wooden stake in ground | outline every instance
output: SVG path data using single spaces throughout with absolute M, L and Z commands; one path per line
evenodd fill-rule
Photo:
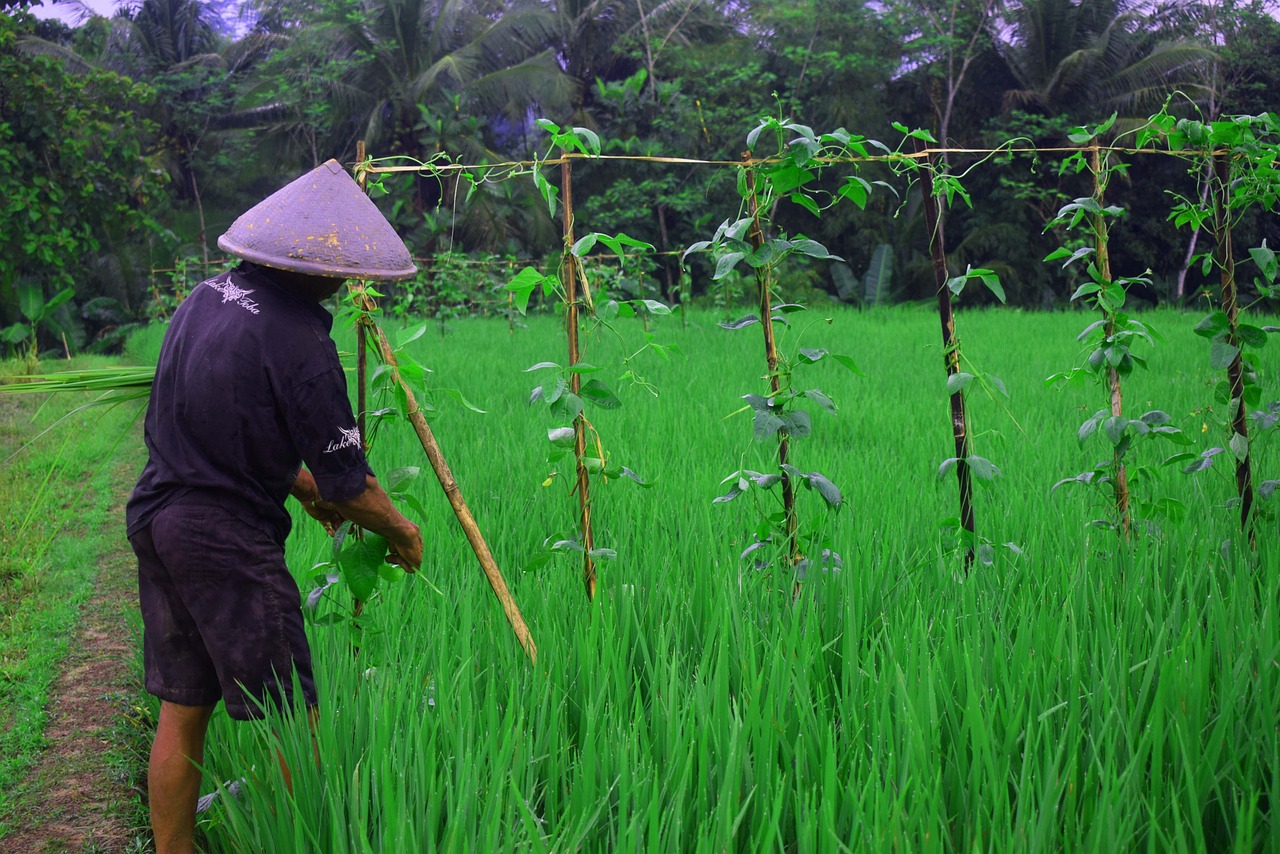
M 1109 284 L 1112 280 L 1109 256 L 1108 236 L 1104 214 L 1100 212 L 1105 203 L 1106 182 L 1102 172 L 1101 152 L 1099 143 L 1095 140 L 1090 149 L 1090 160 L 1093 177 L 1093 197 L 1100 211 L 1090 215 L 1095 239 L 1095 263 L 1102 280 Z M 1122 450 L 1118 446 L 1113 452 L 1113 496 L 1122 536 L 1127 539 L 1131 530 L 1130 494 Z M 1108 364 L 1107 375 L 1111 415 L 1119 419 L 1123 413 L 1123 401 L 1120 377 L 1115 366 Z M 1107 313 L 1104 331 L 1107 341 L 1116 334 L 1115 313 Z
M 375 322 L 370 326 L 384 361 L 392 370 L 392 376 L 405 395 L 408 410 L 407 415 L 453 510 L 518 640 L 532 664 L 536 664 L 537 649 L 533 638 L 510 592 L 480 529 L 467 505 L 409 385 L 401 377 L 393 350 L 385 334 Z
M 935 281 L 943 345 L 944 364 L 948 380 L 960 371 L 960 357 L 950 290 L 947 285 L 949 277 L 946 265 L 943 228 L 934 189 L 933 174 L 934 161 L 930 159 L 923 170 L 922 190 L 926 226 L 929 232 L 930 251 Z M 973 497 L 972 475 L 968 463 L 970 449 L 963 389 L 950 394 L 950 413 L 959 490 L 960 524 L 968 536 L 964 559 L 964 570 L 967 575 L 974 563 L 976 531 Z
M 368 385 L 367 368 L 367 349 L 366 338 L 363 330 L 357 329 L 357 419 L 363 450 L 367 453 L 369 449 L 366 430 L 367 414 L 367 389 Z M 356 149 L 356 161 L 358 165 L 363 163 L 366 158 L 366 145 L 364 140 L 359 140 Z M 361 190 L 367 190 L 367 173 L 357 170 L 356 181 Z M 353 283 L 352 290 L 360 289 L 358 299 L 363 295 L 363 285 Z
M 1227 369 L 1230 397 L 1232 406 L 1231 419 L 1232 438 L 1229 444 L 1234 456 L 1238 446 L 1243 446 L 1243 454 L 1236 456 L 1236 483 L 1240 506 L 1240 518 L 1242 531 L 1246 532 L 1251 546 L 1256 549 L 1256 536 L 1251 517 L 1253 494 L 1251 467 L 1251 450 L 1248 439 L 1241 343 L 1238 331 L 1238 304 L 1235 280 L 1235 270 L 1230 221 L 1230 154 L 1213 154 L 1214 176 L 1212 191 L 1214 206 L 1214 228 L 1217 244 L 1215 259 L 1220 269 L 1222 307 L 1228 319 L 1228 344 L 1237 350 Z
M 779 360 L 772 321 L 771 282 L 767 265 L 754 268 L 758 290 L 759 311 L 763 334 L 771 394 L 776 397 L 781 390 L 780 379 L 777 368 Z M 801 560 L 797 538 L 798 522 L 795 505 L 795 492 L 793 480 L 787 470 L 789 459 L 789 437 L 785 430 L 778 430 L 778 454 L 784 510 L 784 524 L 787 537 L 788 556 L 793 567 Z M 755 176 L 750 164 L 750 151 L 743 155 L 748 162 L 745 166 L 748 194 L 749 214 L 752 220 L 747 239 L 757 253 L 765 241 L 755 190 Z
M 570 162 L 566 159 L 561 163 L 564 243 L 562 258 L 562 270 L 567 302 L 566 322 L 569 347 L 569 365 L 571 369 L 580 362 L 578 293 L 579 259 L 570 251 L 575 243 Z M 595 563 L 592 554 L 594 546 L 589 489 L 589 473 L 585 465 L 586 427 L 584 416 L 579 412 L 573 421 L 576 468 L 576 490 L 579 499 L 581 532 L 584 557 L 583 570 L 584 584 L 588 598 L 594 600 L 597 583 Z M 570 378 L 570 389 L 574 395 L 580 395 L 581 375 L 573 371 Z

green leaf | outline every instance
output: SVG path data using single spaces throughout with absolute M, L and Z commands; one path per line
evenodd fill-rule
M 793 410 L 781 414 L 779 418 L 783 421 L 786 434 L 798 438 L 803 438 L 811 435 L 811 415 L 805 410 Z
M 615 236 L 598 233 L 596 235 L 600 242 L 609 248 L 620 258 L 626 258 L 625 246 L 645 251 L 654 251 L 655 247 L 651 244 L 631 237 L 622 232 Z
M 58 307 L 72 298 L 75 294 L 74 288 L 65 288 L 46 302 L 44 306 L 43 315 L 47 317 Z
M 848 176 L 844 185 L 838 190 L 837 195 L 850 200 L 860 209 L 864 209 L 871 191 L 871 185 L 863 178 L 856 176 Z
M 829 355 L 829 351 L 824 348 L 800 348 L 797 352 L 798 357 L 802 363 L 815 363 Z
M 1073 302 L 1082 297 L 1100 293 L 1102 289 L 1096 282 L 1086 282 L 1077 288 L 1071 296 L 1069 300 Z
M 1237 328 L 1237 334 L 1242 343 L 1252 348 L 1257 349 L 1264 347 L 1267 342 L 1267 333 L 1261 328 L 1255 326 L 1244 324 L 1240 324 Z
M 1202 452 L 1199 458 L 1184 468 L 1183 473 L 1192 474 L 1208 469 L 1213 463 L 1213 458 L 1218 454 L 1222 453 L 1226 450 L 1219 447 L 1215 447 Z
M 427 326 L 423 323 L 413 327 L 403 329 L 398 332 L 396 336 L 397 343 L 395 349 L 399 351 L 409 344 L 419 339 L 425 334 Z
M 543 198 L 548 208 L 548 216 L 554 217 L 558 196 L 558 191 L 540 172 L 534 171 L 533 178 L 536 187 Z
M 719 258 L 713 278 L 713 280 L 719 280 L 729 273 L 739 261 L 743 260 L 747 254 L 743 252 L 736 251 L 727 253 Z
M 1229 449 L 1238 461 L 1243 462 L 1248 459 L 1250 444 L 1246 436 L 1239 433 L 1233 433 L 1229 442 Z
M 379 575 L 379 567 L 385 563 L 385 557 L 388 552 L 386 539 L 376 534 L 366 531 L 363 539 L 347 537 L 338 558 L 338 563 L 345 581 L 354 597 L 363 601 L 368 599 L 376 588 Z
M 592 233 L 584 236 L 576 241 L 570 249 L 570 253 L 576 257 L 580 258 L 589 253 L 596 243 L 598 239 L 598 234 Z
M 838 354 L 830 354 L 832 359 L 856 375 L 861 376 L 865 376 L 855 363 L 852 358 L 846 355 Z
M 1110 442 L 1114 445 L 1118 445 L 1122 441 L 1129 426 L 1129 420 L 1121 416 L 1112 415 L 1106 419 L 1103 425 L 1103 430 Z
M 26 340 L 31 333 L 31 328 L 25 323 L 18 322 L 6 327 L 0 331 L 0 340 L 10 344 L 18 344 Z
M 671 314 L 671 310 L 669 306 L 659 301 L 648 299 L 644 299 L 639 301 L 652 316 L 667 316 Z
M 983 481 L 989 481 L 1001 476 L 1000 470 L 988 459 L 975 455 L 971 455 L 965 459 L 967 464 L 975 477 Z
M 792 202 L 805 209 L 816 217 L 821 217 L 821 211 L 817 203 L 812 198 L 805 194 L 797 192 L 798 193 L 792 193 L 789 197 Z M 827 255 L 826 257 L 836 257 Z
M 594 131 L 584 127 L 575 127 L 571 130 L 575 136 L 582 141 L 585 148 L 584 153 L 599 156 L 601 149 L 601 145 L 599 137 Z
M 613 477 L 624 477 L 631 480 L 644 488 L 651 488 L 653 484 L 644 480 L 632 470 L 625 466 L 621 466 Z
M 959 393 L 971 382 L 975 379 L 975 374 L 964 372 L 958 372 L 948 376 L 946 381 L 947 393 L 950 397 Z
M 549 441 L 553 446 L 565 448 L 572 447 L 576 439 L 576 433 L 574 427 L 560 427 L 548 430 L 547 436 Z
M 1260 269 L 1264 279 L 1268 283 L 1274 283 L 1280 273 L 1280 264 L 1274 251 L 1269 248 L 1264 240 L 1261 246 L 1249 249 L 1250 256 Z
M 584 405 L 582 397 L 570 392 L 565 392 L 554 400 L 548 400 L 549 409 L 553 416 L 562 421 L 571 421 L 581 414 Z
M 804 391 L 799 394 L 804 397 L 818 403 L 823 409 L 832 414 L 836 414 L 837 409 L 834 403 L 826 393 L 817 388 Z
M 516 306 L 521 315 L 526 314 L 527 306 L 533 291 L 545 281 L 546 277 L 533 267 L 525 267 L 505 286 L 505 290 L 512 292 Z
M 1006 295 L 997 275 L 994 271 L 984 270 L 975 270 L 972 275 L 979 275 L 983 283 L 988 289 L 1002 304 L 1006 303 Z
M 1197 335 L 1210 339 L 1215 338 L 1229 329 L 1229 320 L 1225 312 L 1221 310 L 1216 310 L 1205 317 L 1195 325 L 1194 331 Z
M 766 409 L 754 409 L 753 436 L 758 441 L 762 441 L 774 435 L 780 430 L 786 428 L 786 421 Z
M 601 408 L 610 410 L 619 408 L 622 404 L 619 398 L 604 383 L 597 379 L 592 379 L 582 384 L 579 392 L 582 398 Z
M 819 259 L 843 260 L 843 259 L 830 253 L 823 245 L 811 239 L 805 238 L 799 238 L 793 242 L 793 247 L 795 251 L 808 256 Z
M 385 491 L 392 494 L 401 492 L 419 476 L 421 469 L 417 466 L 402 466 L 389 471 L 384 477 L 384 487 Z
M 30 282 L 24 282 L 18 286 L 18 299 L 20 311 L 32 324 L 38 324 L 44 313 L 43 291 L 40 285 Z
M 1218 370 L 1227 369 L 1240 354 L 1240 349 L 1223 341 L 1214 341 L 1211 346 L 1210 361 L 1211 367 Z
M 411 385 L 421 385 L 425 380 L 426 370 L 415 362 L 405 357 L 398 366 L 398 371 L 402 379 Z
M 557 363 L 548 361 L 543 361 L 524 369 L 524 372 L 531 372 L 544 369 L 560 369 L 561 366 Z
M 380 579 L 389 583 L 397 583 L 404 580 L 407 574 L 405 570 L 398 566 L 384 562 L 377 567 L 377 572 Z
M 1077 437 L 1080 444 L 1083 444 L 1088 438 L 1094 434 L 1107 414 L 1107 410 L 1101 410 L 1082 423 L 1078 431 Z
M 810 472 L 803 475 L 807 487 L 819 493 L 827 505 L 833 509 L 839 509 L 844 501 L 841 491 L 830 479 L 818 472 Z
M 754 314 L 750 314 L 729 323 L 717 323 L 718 327 L 733 331 L 739 330 L 760 322 L 759 316 Z

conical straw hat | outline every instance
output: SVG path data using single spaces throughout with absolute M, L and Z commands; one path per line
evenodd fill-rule
M 378 209 L 336 160 L 330 160 L 279 190 L 240 216 L 218 240 L 218 247 L 237 257 L 272 268 L 328 277 L 391 281 L 412 277 L 417 271 L 406 246 Z

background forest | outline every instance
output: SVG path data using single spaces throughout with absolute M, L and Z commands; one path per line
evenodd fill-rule
M 58 4 L 78 25 L 36 19 L 26 2 L 8 3 L 0 26 L 0 345 L 110 349 L 134 323 L 164 314 L 183 289 L 222 259 L 215 240 L 236 215 L 287 181 L 331 157 L 352 165 L 360 139 L 373 157 L 446 155 L 461 163 L 501 162 L 546 152 L 538 118 L 594 130 L 606 153 L 741 160 L 746 134 L 767 114 L 803 122 L 821 133 L 843 127 L 895 147 L 903 138 L 891 123 L 925 129 L 950 147 L 981 150 L 1019 136 L 1043 150 L 1066 144 L 1070 128 L 1118 114 L 1117 129 L 1131 127 L 1169 102 L 1171 113 L 1207 118 L 1272 111 L 1280 84 L 1280 29 L 1272 0 L 1134 2 L 1127 0 L 247 0 L 142 0 L 105 19 L 74 2 Z M 559 255 L 559 229 L 531 181 L 494 181 L 460 189 L 456 180 L 389 175 L 378 201 L 419 258 L 422 274 L 392 295 L 400 309 L 431 314 L 477 310 L 517 259 L 523 264 Z M 736 211 L 735 170 L 696 165 L 602 161 L 582 163 L 573 174 L 578 219 L 590 230 L 627 233 L 665 251 L 618 278 L 619 289 L 682 301 L 726 298 L 698 257 L 683 271 L 679 253 Z M 1063 238 L 1046 227 L 1063 204 L 1090 191 L 1047 153 L 989 159 L 964 178 L 973 205 L 957 201 L 947 221 L 948 264 L 958 273 L 970 265 L 998 271 L 1011 303 L 1036 308 L 1065 305 L 1072 282 L 1042 260 Z M 918 190 L 898 184 L 899 195 L 877 192 L 864 210 L 847 205 L 818 220 L 799 208 L 777 212 L 776 225 L 814 237 L 845 261 L 793 271 L 782 288 L 854 303 L 931 299 L 934 289 Z M 1211 239 L 1168 222 L 1174 194 L 1194 195 L 1197 182 L 1179 158 L 1135 155 L 1112 194 L 1127 210 L 1112 236 L 1113 263 L 1153 275 L 1132 297 L 1149 304 L 1190 302 L 1206 280 L 1192 259 Z M 1280 244 L 1276 217 L 1257 213 L 1238 229 L 1240 245 Z M 950 168 L 961 173 L 982 158 L 954 152 Z

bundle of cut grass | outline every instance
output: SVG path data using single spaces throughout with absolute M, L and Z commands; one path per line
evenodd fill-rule
M 100 396 L 90 404 L 115 404 L 148 397 L 156 373 L 154 367 L 119 366 L 70 371 L 38 375 L 0 377 L 0 393 L 17 394 L 35 394 L 65 392 L 101 392 Z

